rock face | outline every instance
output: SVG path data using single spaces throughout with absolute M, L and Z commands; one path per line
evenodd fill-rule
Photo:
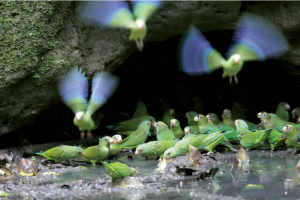
M 63 114 L 72 117 L 72 113 L 60 102 L 60 97 L 57 90 L 57 78 L 68 71 L 72 67 L 77 65 L 83 68 L 90 80 L 96 72 L 102 69 L 112 72 L 120 66 L 131 54 L 137 50 L 134 42 L 128 41 L 129 31 L 122 29 L 110 29 L 98 27 L 89 27 L 76 17 L 76 9 L 79 2 L 0 2 L 1 15 L 0 20 L 1 27 L 0 32 L 0 112 L 0 137 L 9 133 L 14 132 L 35 123 L 38 116 L 39 122 L 49 120 L 46 116 L 43 116 L 43 112 L 51 113 L 51 107 L 61 110 L 60 114 L 54 115 L 50 121 L 55 124 L 55 119 L 62 119 Z M 299 56 L 300 52 L 298 34 L 300 30 L 299 14 L 300 2 L 235 2 L 175 1 L 166 3 L 163 7 L 151 17 L 147 23 L 148 27 L 148 34 L 145 42 L 158 41 L 164 41 L 169 38 L 182 35 L 191 23 L 203 32 L 225 30 L 233 30 L 242 11 L 250 12 L 265 17 L 274 23 L 285 33 L 291 44 L 291 50 L 281 58 L 287 72 L 299 77 L 299 71 L 297 67 L 300 63 Z

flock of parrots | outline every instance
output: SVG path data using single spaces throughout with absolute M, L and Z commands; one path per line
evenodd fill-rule
M 83 149 L 79 147 L 62 145 L 43 152 L 37 153 L 51 160 L 58 162 L 76 157 L 80 157 L 94 165 L 101 162 L 110 175 L 112 179 L 129 176 L 133 176 L 137 173 L 135 169 L 119 162 L 109 163 L 102 161 L 112 156 L 117 158 L 121 149 L 135 149 L 135 155 L 159 156 L 166 158 L 173 158 L 188 152 L 190 144 L 200 151 L 212 152 L 217 145 L 222 145 L 236 152 L 231 143 L 240 143 L 247 151 L 260 146 L 262 142 L 269 143 L 272 150 L 276 149 L 281 145 L 292 146 L 296 147 L 295 153 L 300 147 L 299 124 L 290 122 L 288 113 L 289 105 L 284 102 L 279 104 L 275 115 L 264 112 L 257 114 L 261 121 L 258 125 L 242 119 L 237 119 L 229 109 L 224 110 L 222 116 L 222 122 L 214 112 L 204 115 L 192 111 L 185 113 L 188 120 L 188 126 L 182 129 L 179 122 L 175 117 L 175 109 L 169 109 L 165 112 L 161 121 L 157 121 L 152 117 L 148 115 L 144 102 L 138 102 L 135 113 L 131 119 L 112 126 L 106 127 L 118 133 L 111 137 L 106 136 L 100 139 L 98 145 Z M 219 68 L 223 68 L 223 78 L 229 77 L 231 84 L 233 78 L 238 83 L 237 73 L 242 69 L 244 61 L 263 60 L 280 56 L 288 50 L 289 45 L 283 34 L 274 25 L 262 18 L 248 13 L 243 13 L 238 23 L 233 38 L 233 42 L 227 54 L 227 60 L 222 57 L 196 28 L 191 26 L 181 39 L 179 46 L 179 57 L 181 70 L 190 75 L 200 75 L 211 72 Z M 91 116 L 100 108 L 115 91 L 119 82 L 119 78 L 102 70 L 93 77 L 91 95 L 88 100 L 88 82 L 82 70 L 75 67 L 68 72 L 59 82 L 59 91 L 63 102 L 75 113 L 74 122 L 81 132 L 81 138 L 88 137 L 93 137 L 91 131 L 97 128 Z M 163 1 L 131 1 L 130 7 L 126 1 L 105 1 L 101 2 L 82 2 L 77 11 L 77 16 L 93 25 L 100 25 L 106 27 L 118 27 L 130 29 L 129 39 L 135 41 L 139 51 L 143 50 L 143 41 L 147 33 L 146 21 L 157 9 L 163 5 Z M 145 142 L 154 132 L 158 141 Z M 292 112 L 294 116 L 300 117 L 300 108 L 295 108 Z M 123 141 L 121 135 L 127 136 Z

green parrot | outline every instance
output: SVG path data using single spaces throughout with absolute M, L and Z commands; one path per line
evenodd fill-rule
M 136 131 L 135 131 L 123 140 L 122 145 L 121 143 L 121 148 L 129 149 L 133 149 L 137 147 L 139 145 L 144 143 L 147 139 L 150 134 L 149 129 L 150 131 L 151 122 L 147 121 L 143 121 L 139 126 Z
M 148 19 L 163 3 L 162 1 L 133 1 L 131 2 L 133 10 L 133 14 L 130 10 L 128 4 L 124 1 L 105 1 L 103 2 L 87 2 L 83 3 L 79 6 L 78 13 L 79 17 L 86 19 L 91 21 L 92 25 L 100 25 L 108 27 L 117 27 L 123 28 L 130 29 L 130 33 L 129 40 L 135 40 L 137 47 L 141 52 L 143 49 L 143 41 L 146 36 L 147 30 L 146 22 Z
M 151 123 L 155 123 L 155 119 L 151 116 L 142 116 L 134 118 L 122 122 L 116 125 L 112 126 L 107 126 L 105 127 L 111 130 L 115 131 L 119 134 L 124 135 L 129 135 L 136 131 L 140 124 L 144 121 L 148 121 Z
M 223 140 L 224 139 L 226 134 L 224 134 L 220 132 L 209 133 L 205 138 L 202 138 L 202 142 L 200 146 L 198 146 L 196 147 L 200 150 L 198 151 L 203 151 L 212 152 L 215 147 L 220 144 L 222 144 Z M 235 149 L 231 148 L 229 148 L 233 151 L 237 151 Z
M 297 107 L 293 109 L 292 112 L 292 118 L 295 119 L 299 119 L 300 115 L 300 111 L 299 113 L 300 109 L 300 107 Z M 296 121 L 299 122 L 299 120 Z
M 148 116 L 149 114 L 147 113 L 147 109 L 145 104 L 143 102 L 139 101 L 137 102 L 137 106 L 135 112 L 136 113 L 134 113 L 132 118 L 134 118 L 142 116 Z
M 233 115 L 233 114 L 230 109 L 224 109 L 222 116 L 223 120 L 223 124 L 224 122 L 225 124 L 234 128 L 236 128 L 234 124 L 234 121 L 239 118 L 235 118 Z M 242 120 L 245 121 L 247 124 L 249 128 L 250 126 L 250 131 L 255 131 L 257 129 L 257 125 L 244 119 Z
M 171 140 L 169 141 L 153 141 L 140 145 L 136 148 L 135 155 L 139 155 L 144 154 L 152 156 L 162 156 L 167 149 L 172 147 L 173 146 L 174 146 L 177 141 L 175 140 Z
M 198 122 L 199 132 L 202 134 L 217 132 L 221 132 L 211 121 L 206 118 L 206 116 L 200 114 L 196 116 L 194 120 Z M 234 151 L 236 151 L 235 150 L 232 145 L 226 137 L 227 136 L 225 136 L 220 143 L 225 146 L 229 148 Z M 235 135 L 231 133 L 234 132 L 231 130 L 226 133 L 226 134 Z
M 231 127 L 224 123 L 220 121 L 217 115 L 213 113 L 209 113 L 206 117 L 207 117 L 207 119 L 211 121 L 220 131 L 232 131 L 231 133 L 226 135 L 225 137 L 231 142 L 234 142 L 239 141 L 238 134 L 236 129 Z
M 175 110 L 171 108 L 169 109 L 167 109 L 164 114 L 163 117 L 162 121 L 170 128 L 170 123 L 171 119 L 175 119 Z
M 291 109 L 289 104 L 285 102 L 282 102 L 278 104 L 276 111 L 276 115 L 283 120 L 288 122 L 289 120 L 289 115 L 288 110 L 290 110 Z
M 99 143 L 98 145 L 89 147 L 84 150 L 85 156 L 83 157 L 82 158 L 88 162 L 91 162 L 94 167 L 96 163 L 98 163 L 108 157 L 110 149 L 110 145 L 113 144 L 114 144 L 114 142 L 112 138 L 108 136 L 106 136 L 101 139 L 100 137 L 99 139 Z
M 190 134 L 199 135 L 200 134 L 198 126 L 196 126 L 192 125 L 194 126 L 186 126 L 184 129 L 185 136 L 186 135 Z
M 260 147 L 261 143 L 261 142 L 266 141 L 269 135 L 272 131 L 272 129 L 262 130 L 254 132 L 251 132 L 249 129 L 248 125 L 244 121 L 239 119 L 240 120 L 235 120 L 235 124 L 238 131 L 240 142 L 241 145 L 248 151 L 253 148 L 257 148 Z
M 110 144 L 110 149 L 109 153 L 107 157 L 108 159 L 111 156 L 115 156 L 117 159 L 119 154 L 121 150 L 121 147 L 122 139 L 121 135 L 115 135 L 111 137 L 113 138 L 111 139 L 115 142 L 112 144 Z
M 93 79 L 92 86 L 92 93 L 89 102 L 87 102 L 88 92 L 88 85 L 87 80 L 84 73 L 79 68 L 75 67 L 68 72 L 59 82 L 59 91 L 63 102 L 72 110 L 75 115 L 73 122 L 78 127 L 81 132 L 81 138 L 85 138 L 85 131 L 87 131 L 87 137 L 91 139 L 92 135 L 91 131 L 97 128 L 94 121 L 91 117 L 101 106 L 105 104 L 108 98 L 113 94 L 117 87 L 119 81 L 117 77 L 113 75 L 106 72 L 102 71 L 96 74 Z
M 281 133 L 281 134 L 285 136 L 285 134 L 284 134 L 282 129 L 283 129 L 284 126 L 276 126 L 271 119 L 265 119 L 263 124 L 264 124 L 265 129 L 269 129 L 268 128 L 276 131 Z
M 172 132 L 176 139 L 182 139 L 184 135 L 184 133 L 182 129 L 181 128 L 179 121 L 177 119 L 173 119 L 169 122 L 171 123 L 170 131 Z
M 111 180 L 119 178 L 122 178 L 130 176 L 136 176 L 136 169 L 128 166 L 124 164 L 119 162 L 109 163 L 102 161 L 101 162 L 104 166 L 108 174 L 110 175 L 111 179 Z
M 300 124 L 285 121 L 283 120 L 275 114 L 271 113 L 270 114 L 266 112 L 261 112 L 257 115 L 259 119 L 260 117 L 261 123 L 261 127 L 264 128 L 265 128 L 263 124 L 265 119 L 271 119 L 276 126 L 284 126 L 290 124 L 296 126 L 297 129 L 299 125 Z
M 168 126 L 163 122 L 159 121 L 154 124 L 155 129 L 156 127 L 157 133 L 156 137 L 158 141 L 168 141 L 176 139 L 174 135 L 169 129 Z
M 233 37 L 233 43 L 229 48 L 227 55 L 227 60 L 224 59 L 220 53 L 215 50 L 201 33 L 192 25 L 187 32 L 182 38 L 180 42 L 179 56 L 179 60 L 183 71 L 190 75 L 200 75 L 209 73 L 222 67 L 223 73 L 222 78 L 229 77 L 230 84 L 232 81 L 232 77 L 234 77 L 236 83 L 238 83 L 237 73 L 242 69 L 245 61 L 263 61 L 269 58 L 274 58 L 281 55 L 287 51 L 289 47 L 288 42 L 280 30 L 269 22 L 258 16 L 244 12 L 241 17 Z
M 267 140 L 270 145 L 271 149 L 273 150 L 277 148 L 279 146 L 285 143 L 286 139 L 287 138 L 283 138 L 285 137 L 273 127 L 274 128 L 268 128 L 273 130 L 271 131 L 272 132 L 268 135 Z M 266 119 L 265 121 L 264 119 L 264 124 L 267 129 L 269 129 L 267 128 L 271 125 L 268 125 L 272 123 L 271 119 Z
M 193 111 L 190 111 L 185 114 L 185 115 L 188 120 L 188 125 L 194 126 L 195 124 L 197 127 L 197 123 L 198 122 L 194 121 L 195 116 L 199 115 L 197 113 Z
M 62 145 L 55 147 L 43 152 L 35 153 L 42 156 L 43 156 L 48 160 L 52 160 L 58 163 L 62 161 L 67 160 L 69 163 L 69 159 L 71 159 L 77 157 L 85 156 L 85 153 L 83 149 L 79 147 L 73 146 Z
M 292 154 L 292 155 L 298 153 L 298 152 L 300 148 L 300 132 L 295 126 L 291 125 L 287 125 L 283 127 L 283 131 L 287 137 L 288 140 L 290 144 L 291 145 L 295 147 L 295 151 Z

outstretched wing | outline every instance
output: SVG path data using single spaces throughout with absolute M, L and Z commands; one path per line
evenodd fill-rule
M 85 111 L 87 106 L 88 88 L 87 81 L 82 70 L 76 67 L 72 69 L 59 81 L 59 92 L 62 98 L 62 100 L 75 114 L 80 111 Z
M 214 48 L 212 48 L 210 44 L 202 34 L 193 26 L 191 26 L 186 33 L 182 38 L 180 42 L 179 53 L 180 65 L 183 71 L 190 75 L 201 75 L 206 73 L 210 73 L 214 70 L 221 67 L 225 60 Z
M 135 21 L 132 14 L 129 9 L 127 3 L 124 1 L 90 1 L 88 2 L 83 2 L 79 7 L 77 12 L 79 17 L 85 19 L 89 20 L 94 25 L 100 25 L 112 27 L 117 27 L 130 28 L 134 26 L 135 26 Z
M 119 78 L 115 76 L 104 71 L 100 71 L 102 72 L 97 73 L 93 79 L 92 86 L 92 94 L 90 98 L 89 103 L 87 107 L 87 112 L 91 115 L 98 109 L 103 105 L 105 104 L 107 100 L 115 91 L 117 87 L 119 82 Z
M 242 60 L 247 61 L 254 60 L 258 60 L 262 61 L 268 58 L 274 58 L 281 55 L 289 49 L 289 45 L 286 39 L 279 29 L 269 22 L 262 18 L 245 12 L 242 16 L 238 24 L 232 40 L 234 42 L 229 49 L 227 54 L 228 58 L 235 54 L 239 54 Z
M 161 6 L 162 6 L 163 2 L 161 1 L 131 1 L 133 6 L 133 14 L 136 19 L 142 19 L 145 23 L 147 19 Z

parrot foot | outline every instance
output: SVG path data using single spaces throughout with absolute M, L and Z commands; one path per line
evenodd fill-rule
M 138 39 L 136 41 L 135 39 L 137 47 L 140 52 L 144 51 L 143 50 L 144 45 L 142 40 Z
M 230 86 L 232 83 L 232 77 L 230 77 L 229 80 Z
M 91 132 L 87 132 L 87 138 L 91 139 L 92 137 L 93 139 L 93 136 Z
M 80 134 L 80 136 L 82 139 L 85 138 L 85 132 L 83 130 Z
M 238 84 L 238 77 L 236 76 L 234 76 L 235 83 Z

